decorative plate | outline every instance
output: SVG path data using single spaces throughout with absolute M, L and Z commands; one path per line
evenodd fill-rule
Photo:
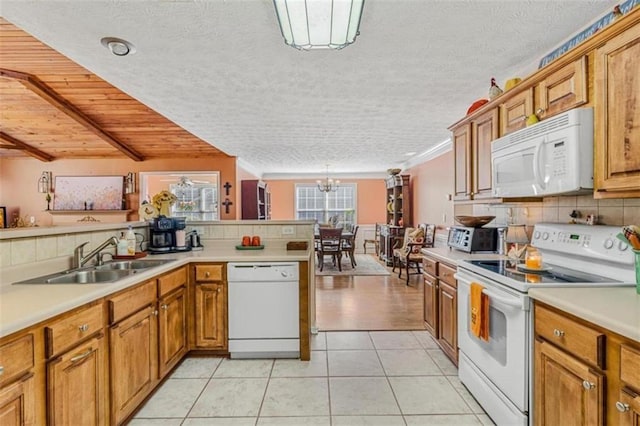
M 158 215 L 158 211 L 154 205 L 149 203 L 145 204 L 144 204 L 140 206 L 138 213 L 139 211 L 140 220 L 147 221 L 157 216 Z

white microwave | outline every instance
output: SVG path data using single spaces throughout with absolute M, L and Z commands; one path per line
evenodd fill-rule
M 576 194 L 593 190 L 593 139 L 594 133 L 592 108 L 579 108 L 553 117 L 507 135 L 492 142 L 491 147 L 492 179 L 492 192 L 494 197 L 516 197 L 543 196 Z

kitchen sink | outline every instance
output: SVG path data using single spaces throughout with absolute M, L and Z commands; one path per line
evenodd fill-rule
M 109 262 L 99 266 L 94 267 L 97 270 L 136 270 L 145 269 L 162 265 L 168 263 L 174 259 L 167 259 L 163 260 L 155 259 L 150 259 L 148 260 L 138 260 L 116 261 Z
M 138 271 L 163 265 L 175 259 L 169 259 L 157 260 L 144 260 L 114 261 L 98 266 L 86 268 L 70 270 L 38 277 L 14 283 L 15 284 L 93 284 L 112 283 L 137 273 Z

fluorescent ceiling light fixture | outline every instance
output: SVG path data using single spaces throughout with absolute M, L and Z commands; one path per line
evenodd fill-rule
M 359 34 L 359 27 L 364 4 L 364 0 L 273 0 L 280 27 L 285 43 L 300 50 L 325 49 L 341 49 L 353 43 Z
M 407 152 L 403 155 L 408 156 L 412 156 L 416 154 L 416 152 L 412 151 L 411 152 Z

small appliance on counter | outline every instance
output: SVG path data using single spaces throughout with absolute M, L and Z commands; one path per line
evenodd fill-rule
M 189 244 L 192 250 L 194 251 L 198 251 L 203 250 L 204 246 L 201 243 L 200 237 L 195 229 L 189 233 Z
M 498 248 L 498 228 L 494 227 L 478 227 L 452 226 L 449 230 L 447 245 L 452 248 L 469 253 L 477 252 L 494 253 Z
M 151 254 L 157 254 L 172 253 L 191 250 L 190 246 L 186 244 L 185 229 L 186 225 L 185 218 L 169 218 L 164 216 L 160 216 L 155 218 L 150 224 L 150 239 L 147 251 Z

